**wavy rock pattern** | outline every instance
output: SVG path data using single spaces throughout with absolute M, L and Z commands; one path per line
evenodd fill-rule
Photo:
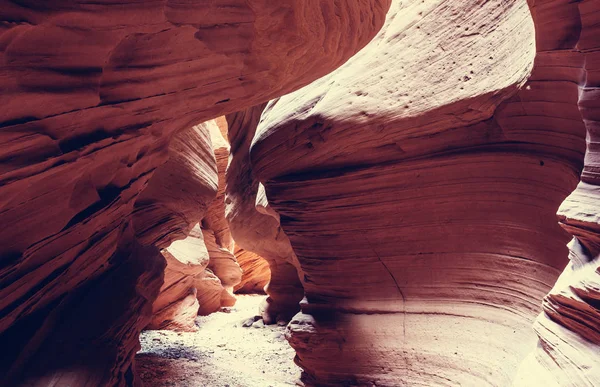
M 530 386 L 532 382 L 548 386 L 600 386 L 600 216 L 600 158 L 599 153 L 600 133 L 598 129 L 600 120 L 600 85 L 598 77 L 600 41 L 598 37 L 600 21 L 600 3 L 589 1 L 571 4 L 566 2 L 555 1 L 532 8 L 534 15 L 557 24 L 565 26 L 548 35 L 554 37 L 545 48 L 563 59 L 555 64 L 562 64 L 562 73 L 573 73 L 569 80 L 579 85 L 577 102 L 581 116 L 587 130 L 587 151 L 585 155 L 585 163 L 580 182 L 575 190 L 562 204 L 558 211 L 561 226 L 574 237 L 569 245 L 570 261 L 553 288 L 543 300 L 543 311 L 536 320 L 534 328 L 539 337 L 539 344 L 530 356 L 522 363 L 515 386 Z
M 146 329 L 167 329 L 179 331 L 196 331 L 195 321 L 200 307 L 198 296 L 197 284 L 201 284 L 210 258 L 199 225 L 195 226 L 184 240 L 175 241 L 167 248 L 161 251 L 166 261 L 166 266 L 164 276 L 164 282 L 157 298 L 152 305 L 153 309 L 152 319 Z
M 229 142 L 231 146 L 231 157 L 227 172 L 227 181 L 225 201 L 226 205 L 226 217 L 229 223 L 232 236 L 239 246 L 264 258 L 269 263 L 270 280 L 265 289 L 268 297 L 260 312 L 265 323 L 275 323 L 278 317 L 288 319 L 299 310 L 299 303 L 305 293 L 299 279 L 297 268 L 294 264 L 297 260 L 288 238 L 280 227 L 278 219 L 258 210 L 257 202 L 260 183 L 254 178 L 249 157 L 249 147 L 261 114 L 264 104 L 227 116 Z
M 162 247 L 162 241 L 185 238 L 172 243 L 163 251 L 167 264 L 164 283 L 157 299 L 153 305 L 153 317 L 147 329 L 168 329 L 188 331 L 196 329 L 194 321 L 198 313 L 204 315 L 214 312 L 223 306 L 233 306 L 235 299 L 231 293 L 233 286 L 241 281 L 241 271 L 232 252 L 219 244 L 231 239 L 224 213 L 224 197 L 225 171 L 228 154 L 227 146 L 215 121 L 211 120 L 178 133 L 171 142 L 169 148 L 169 160 L 156 171 L 148 186 L 137 199 L 134 220 L 139 239 Z M 202 220 L 203 229 L 198 223 Z
M 223 116 L 220 125 L 215 124 L 210 127 L 210 133 L 217 164 L 218 174 L 218 191 L 216 197 L 209 207 L 206 215 L 202 222 L 204 236 L 210 256 L 209 269 L 218 277 L 225 288 L 232 293 L 233 287 L 240 283 L 242 276 L 242 271 L 237 262 L 234 252 L 235 245 L 229 229 L 228 223 L 225 217 L 225 198 L 226 172 L 229 156 L 229 145 L 223 136 L 222 130 L 227 131 L 226 122 Z
M 209 255 L 198 222 L 202 219 L 209 204 L 216 196 L 218 179 L 216 160 L 213 151 L 209 127 L 216 124 L 211 121 L 178 132 L 170 142 L 168 161 L 157 169 L 149 183 L 136 202 L 133 218 L 139 241 L 160 247 L 166 262 L 164 281 L 159 294 L 152 307 L 152 319 L 146 328 L 151 329 L 168 329 L 188 331 L 197 329 L 194 322 L 200 306 L 196 297 L 198 292 L 195 286 L 203 276 L 209 261 Z M 194 232 L 190 233 L 195 225 Z
M 138 239 L 145 244 L 157 246 L 161 248 L 167 247 L 172 241 L 185 238 L 189 233 L 192 227 L 202 220 L 209 206 L 214 199 L 218 188 L 218 176 L 217 165 L 211 141 L 210 128 L 216 125 L 213 121 L 208 121 L 202 124 L 178 132 L 171 141 L 169 147 L 169 160 L 157 169 L 148 185 L 139 196 L 136 202 L 133 217 Z
M 253 173 L 264 183 L 270 206 L 280 215 L 281 224 L 299 260 L 306 297 L 301 311 L 288 326 L 288 339 L 297 352 L 297 361 L 304 369 L 303 380 L 310 385 L 504 385 L 521 378 L 515 371 L 538 339 L 530 328 L 545 296 L 567 262 L 567 235 L 556 224 L 555 210 L 577 185 L 584 155 L 586 126 L 590 127 L 592 98 L 588 83 L 581 94 L 578 87 L 584 73 L 584 61 L 577 49 L 586 33 L 578 37 L 581 26 L 596 27 L 593 2 L 552 1 L 531 3 L 516 1 L 471 3 L 443 1 L 394 1 L 380 35 L 340 69 L 302 89 L 269 103 L 262 116 L 250 149 Z M 581 283 L 567 280 L 578 298 L 553 295 L 556 289 L 544 299 L 545 313 L 536 325 L 545 357 L 553 357 L 557 375 L 578 374 L 579 380 L 595 381 L 598 355 L 589 339 L 596 330 L 595 278 Z M 558 344 L 556 339 L 545 342 L 542 327 L 555 320 L 571 329 L 576 338 L 569 354 L 553 355 L 549 348 Z M 578 7 L 587 9 L 588 21 L 579 21 Z M 549 360 L 541 358 L 542 368 L 553 368 Z M 588 149 L 586 165 L 595 158 Z M 579 271 L 598 275 L 588 267 Z M 596 43 L 591 31 L 587 41 Z
M 244 249 L 236 245 L 235 253 L 236 259 L 243 272 L 241 282 L 234 287 L 234 293 L 264 293 L 264 289 L 271 277 L 270 267 L 267 261 L 263 257 Z
M 134 383 L 132 356 L 140 329 L 150 321 L 150 306 L 162 283 L 162 263 L 156 247 L 146 248 L 147 262 L 137 257 L 141 248 L 134 235 L 142 237 L 142 243 L 166 246 L 176 238 L 183 238 L 189 226 L 170 216 L 163 229 L 148 222 L 165 217 L 137 200 L 157 168 L 167 160 L 170 139 L 177 131 L 290 92 L 335 69 L 366 44 L 381 26 L 390 0 L 360 0 L 347 5 L 333 0 L 291 1 L 241 0 L 116 2 L 112 1 L 78 2 L 67 0 L 44 2 L 4 0 L 0 2 L 0 130 L 0 225 L 0 341 L 9 357 L 0 363 L 0 378 L 8 374 L 19 380 L 22 369 L 38 378 L 30 384 L 45 385 L 56 377 L 73 384 L 122 385 Z M 96 297 L 106 284 L 113 286 L 104 295 L 124 293 L 113 309 L 103 299 L 87 317 L 98 315 L 103 324 L 85 335 L 58 338 L 59 332 L 51 329 L 54 320 L 77 321 L 88 312 L 85 297 Z M 63 364 L 33 361 L 43 342 L 52 342 L 51 337 L 73 342 L 61 345 Z M 98 340 L 107 346 L 107 354 L 85 356 L 78 346 Z M 146 219 L 140 228 L 139 218 L 131 224 L 134 212 Z M 70 369 L 72 360 L 85 363 Z

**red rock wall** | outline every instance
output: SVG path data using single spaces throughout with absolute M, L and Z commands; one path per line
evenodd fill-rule
M 200 308 L 197 285 L 201 284 L 210 258 L 200 229 L 197 224 L 185 239 L 175 241 L 161 251 L 166 261 L 166 266 L 164 274 L 164 282 L 157 297 L 152 304 L 152 318 L 145 329 L 166 329 L 178 331 L 196 331 L 195 319 Z
M 255 293 L 262 294 L 271 277 L 271 274 L 268 262 L 263 257 L 244 249 L 236 245 L 235 253 L 236 259 L 243 271 L 241 282 L 234 287 L 234 293 Z
M 230 232 L 228 223 L 225 216 L 225 206 L 226 172 L 229 156 L 229 145 L 223 136 L 221 130 L 226 128 L 226 122 L 223 116 L 220 125 L 215 124 L 210 127 L 210 130 L 214 153 L 216 157 L 218 173 L 218 191 L 216 197 L 209 207 L 206 215 L 202 222 L 204 238 L 207 243 L 208 250 L 211 258 L 208 267 L 221 281 L 223 285 L 228 291 L 233 292 L 233 287 L 240 283 L 242 276 L 242 270 L 238 264 L 234 252 L 234 241 Z
M 132 357 L 140 329 L 150 321 L 151 305 L 162 283 L 162 262 L 155 247 L 140 247 L 135 234 L 144 242 L 166 247 L 174 238 L 183 238 L 190 225 L 177 216 L 161 214 L 136 201 L 157 168 L 167 160 L 169 140 L 178 131 L 223 114 L 233 112 L 292 91 L 338 67 L 370 40 L 383 23 L 389 0 L 358 1 L 349 5 L 329 0 L 285 1 L 272 2 L 261 0 L 225 2 L 221 0 L 181 2 L 168 0 L 123 3 L 110 1 L 88 3 L 65 0 L 42 2 L 0 0 L 0 129 L 0 225 L 0 341 L 8 357 L 0 363 L 0 378 L 9 373 L 16 382 L 25 370 L 36 378 L 30 383 L 44 386 L 56 376 L 68 384 L 121 385 L 134 383 Z M 54 320 L 81 322 L 97 317 L 102 321 L 97 329 L 70 336 L 68 330 L 51 330 Z M 60 365 L 32 359 L 51 355 L 40 344 L 55 340 L 63 340 Z M 96 348 L 95 341 L 106 346 L 107 352 L 87 355 L 78 347 Z M 86 296 L 102 299 L 89 316 Z M 105 301 L 113 294 L 123 294 L 114 308 Z M 131 214 L 143 212 L 149 218 L 140 225 Z M 147 223 L 164 218 L 166 228 Z
M 250 145 L 261 113 L 266 105 L 262 104 L 227 116 L 229 142 L 231 146 L 231 155 L 227 173 L 227 183 L 225 200 L 226 206 L 226 217 L 229 223 L 231 233 L 237 245 L 264 258 L 269 264 L 270 279 L 265 289 L 268 297 L 260 312 L 265 323 L 275 323 L 278 317 L 288 319 L 299 310 L 299 303 L 305 293 L 299 279 L 297 268 L 294 264 L 296 258 L 288 238 L 282 230 L 277 218 L 258 211 L 257 200 L 260 184 L 254 177 L 249 158 Z
M 585 67 L 578 40 L 597 41 L 581 27 L 594 26 L 594 2 L 551 1 L 531 3 L 516 1 L 482 3 L 394 1 L 384 27 L 369 45 L 338 70 L 300 90 L 271 102 L 263 113 L 250 148 L 253 173 L 265 184 L 269 204 L 277 212 L 299 262 L 306 298 L 301 310 L 288 327 L 288 337 L 309 385 L 508 385 L 522 377 L 515 371 L 538 340 L 531 327 L 544 298 L 567 263 L 567 234 L 557 226 L 555 211 L 578 183 L 585 149 L 586 125 L 593 150 L 593 82 L 581 83 Z M 536 328 L 542 344 L 535 355 L 544 371 L 555 371 L 558 385 L 597 385 L 598 352 L 589 332 L 597 332 L 594 298 L 597 281 L 576 284 L 572 292 L 586 302 L 567 301 L 552 294 L 545 298 L 542 322 L 561 321 L 574 332 L 564 334 L 565 345 L 545 336 L 538 319 Z M 582 197 L 587 176 L 593 176 L 593 163 L 571 200 Z M 570 349 L 569 355 L 550 349 L 558 344 Z M 579 204 L 580 217 L 595 213 Z M 577 330 L 575 320 L 589 328 Z M 587 240 L 596 240 L 586 227 Z M 544 374 L 535 379 L 543 384 Z
M 600 3 L 593 1 L 574 3 L 554 1 L 538 5 L 532 4 L 532 12 L 538 19 L 536 25 L 549 26 L 540 30 L 539 37 L 544 40 L 543 48 L 548 51 L 547 55 L 556 58 L 551 62 L 556 74 L 571 74 L 568 79 L 572 83 L 572 100 L 576 101 L 584 125 L 587 130 L 585 163 L 578 186 L 561 205 L 558 211 L 560 225 L 575 238 L 568 244 L 570 261 L 553 288 L 543 300 L 543 311 L 534 322 L 534 328 L 539 338 L 539 343 L 520 367 L 515 386 L 530 386 L 533 382 L 547 386 L 591 386 L 600 385 L 600 220 L 600 187 L 599 126 L 600 116 L 598 71 L 600 67 L 597 53 L 600 48 L 600 37 L 598 28 L 600 20 Z M 549 28 L 550 22 L 563 28 Z M 562 94 L 557 91 L 552 93 L 556 98 Z

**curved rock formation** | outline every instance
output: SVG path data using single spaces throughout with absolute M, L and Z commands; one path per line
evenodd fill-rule
M 203 220 L 205 227 L 212 230 L 217 244 L 227 250 L 233 252 L 234 248 L 234 242 L 230 232 L 228 223 L 225 217 L 225 199 L 226 171 L 228 163 L 230 148 L 228 143 L 224 136 L 227 136 L 227 123 L 224 117 L 219 117 L 219 125 L 216 119 L 214 124 L 209 126 L 210 135 L 217 166 L 218 178 L 218 188 L 216 197 L 211 203 Z M 222 131 L 226 132 L 223 135 Z
M 140 241 L 162 248 L 167 265 L 165 270 L 164 281 L 159 294 L 152 307 L 152 318 L 147 328 L 151 329 L 196 330 L 194 321 L 199 309 L 196 285 L 204 275 L 205 269 L 209 262 L 209 255 L 198 223 L 217 193 L 217 167 L 211 140 L 210 129 L 215 123 L 210 121 L 176 133 L 169 146 L 169 160 L 157 169 L 148 185 L 136 200 L 133 222 Z M 189 233 L 196 224 L 195 232 Z
M 243 272 L 241 282 L 233 288 L 235 293 L 264 293 L 264 289 L 271 277 L 271 274 L 268 262 L 263 257 L 244 249 L 236 245 L 234 254 Z
M 162 252 L 166 259 L 165 281 L 153 306 L 153 317 L 147 329 L 168 329 L 188 331 L 196 329 L 195 320 L 197 314 L 205 315 L 217 311 L 223 306 L 233 306 L 236 298 L 229 292 L 241 281 L 241 270 L 232 252 L 220 243 L 233 243 L 225 220 L 224 201 L 225 170 L 228 156 L 228 147 L 220 132 L 216 122 L 211 120 L 178 133 L 169 145 L 169 161 L 159 167 L 147 187 L 138 198 L 133 218 L 140 241 L 164 247 L 163 242 L 188 236 L 184 239 L 171 244 Z M 202 230 L 198 223 L 202 219 Z M 188 232 L 194 226 L 194 232 Z
M 293 264 L 297 260 L 288 239 L 275 217 L 258 211 L 257 201 L 260 183 L 254 178 L 249 157 L 249 149 L 260 115 L 264 108 L 264 104 L 227 116 L 229 142 L 231 146 L 230 163 L 227 170 L 227 183 L 225 200 L 226 206 L 226 217 L 229 222 L 231 234 L 238 245 L 247 250 L 257 254 L 268 262 L 271 278 L 265 289 L 268 297 L 260 312 L 265 323 L 273 323 L 280 319 L 288 319 L 299 310 L 299 303 L 305 293 L 298 277 L 297 267 Z
M 133 220 L 138 238 L 142 243 L 163 248 L 167 247 L 172 241 L 185 238 L 189 233 L 192 227 L 202 220 L 206 211 L 217 193 L 218 183 L 218 174 L 216 161 L 211 140 L 210 128 L 216 125 L 212 120 L 178 132 L 171 141 L 169 147 L 169 160 L 157 169 L 148 185 L 139 196 L 134 207 Z
M 536 320 L 534 328 L 539 337 L 539 343 L 533 352 L 522 364 L 515 385 L 525 387 L 535 383 L 547 386 L 600 386 L 600 179 L 599 132 L 600 110 L 600 83 L 597 75 L 600 68 L 597 52 L 600 48 L 598 36 L 598 27 L 600 20 L 600 4 L 593 2 L 569 3 L 557 1 L 531 8 L 532 12 L 548 26 L 562 15 L 564 28 L 545 32 L 546 41 L 543 48 L 560 61 L 554 60 L 554 66 L 561 65 L 561 72 L 573 74 L 569 80 L 579 84 L 578 107 L 587 131 L 587 150 L 581 180 L 574 192 L 563 202 L 558 212 L 561 226 L 574 237 L 570 244 L 569 262 L 556 284 L 543 301 L 543 311 Z
M 217 195 L 209 207 L 206 215 L 202 222 L 204 236 L 210 256 L 209 269 L 218 277 L 225 288 L 232 292 L 234 286 L 241 282 L 242 272 L 234 254 L 234 244 L 225 215 L 225 198 L 226 172 L 229 156 L 229 145 L 223 136 L 221 130 L 226 130 L 226 122 L 223 117 L 220 125 L 215 124 L 210 126 L 210 131 L 213 148 L 217 163 L 218 177 L 218 190 Z
M 152 318 L 146 329 L 167 329 L 179 331 L 196 331 L 195 318 L 197 317 L 200 306 L 197 295 L 198 291 L 197 286 L 202 283 L 209 260 L 209 255 L 200 229 L 197 224 L 185 239 L 175 241 L 167 248 L 162 251 L 166 261 L 164 281 L 159 294 L 152 306 Z
M 347 4 L 331 0 L 291 1 L 162 1 L 124 3 L 109 1 L 83 2 L 64 1 L 42 2 L 0 1 L 0 107 L 0 160 L 0 224 L 4 225 L 0 237 L 0 341 L 9 355 L 0 366 L 0 378 L 8 375 L 16 381 L 27 375 L 31 384 L 65 383 L 99 385 L 122 385 L 134 383 L 132 359 L 139 331 L 150 320 L 150 304 L 160 288 L 162 263 L 156 247 L 142 248 L 134 235 L 142 236 L 143 242 L 165 246 L 186 233 L 171 221 L 162 232 L 158 225 L 143 224 L 139 230 L 131 225 L 133 211 L 142 212 L 141 202 L 133 206 L 156 169 L 167 160 L 169 138 L 178 131 L 220 115 L 251 106 L 292 91 L 338 67 L 371 39 L 382 24 L 390 0 L 363 0 Z M 84 318 L 98 318 L 98 327 L 78 335 L 51 328 L 57 323 L 80 322 Z M 112 286 L 104 295 L 123 294 L 113 306 L 104 299 L 88 311 L 87 297 L 94 301 L 107 285 Z M 60 364 L 38 361 L 35 356 L 50 357 L 60 349 Z M 44 346 L 56 340 L 63 342 L 55 350 Z M 148 219 L 163 218 L 158 212 L 147 212 Z
M 253 172 L 265 185 L 269 203 L 277 213 L 299 261 L 306 297 L 301 311 L 288 326 L 288 338 L 304 371 L 304 382 L 321 386 L 354 385 L 508 385 L 515 379 L 516 369 L 538 339 L 530 328 L 542 300 L 567 262 L 567 235 L 557 226 L 555 212 L 578 182 L 585 146 L 585 125 L 578 107 L 578 88 L 583 63 L 576 50 L 578 27 L 577 3 L 553 1 L 530 5 L 526 1 L 478 2 L 394 1 L 382 30 L 370 44 L 338 70 L 300 90 L 270 103 L 263 114 L 250 149 Z M 592 309 L 549 295 L 543 307 L 588 325 L 586 350 L 577 356 L 594 358 L 588 332 L 598 330 Z M 595 282 L 585 282 L 572 291 L 593 306 Z M 554 365 L 567 375 L 571 366 L 558 359 Z M 575 365 L 596 363 L 589 359 Z

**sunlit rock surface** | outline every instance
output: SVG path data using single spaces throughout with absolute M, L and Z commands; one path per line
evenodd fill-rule
M 200 229 L 197 225 L 184 240 L 175 241 L 167 248 L 162 250 L 162 254 L 165 258 L 166 264 L 164 279 L 159 295 L 152 305 L 153 316 L 146 329 L 166 329 L 178 331 L 196 331 L 195 321 L 200 307 L 197 296 L 198 292 L 197 285 L 202 282 L 209 259 L 208 252 Z
M 534 328 L 539 337 L 539 343 L 520 368 L 516 385 L 524 387 L 534 384 L 548 386 L 600 386 L 600 147 L 600 80 L 598 76 L 600 67 L 598 52 L 600 48 L 600 3 L 593 1 L 574 3 L 553 1 L 531 8 L 539 20 L 535 25 L 546 22 L 540 31 L 541 43 L 556 74 L 569 74 L 568 80 L 579 85 L 577 103 L 587 134 L 587 149 L 581 181 L 571 195 L 563 202 L 558 211 L 561 226 L 575 238 L 569 243 L 569 262 L 556 284 L 543 301 L 543 311 L 536 320 Z M 560 100 L 564 98 L 557 87 L 546 94 Z M 573 98 L 577 95 L 573 89 Z
M 518 367 L 539 340 L 531 326 L 544 305 L 544 312 L 535 324 L 541 342 L 536 355 L 539 369 L 524 367 L 533 382 L 544 384 L 547 375 L 559 385 L 597 385 L 597 266 L 592 263 L 563 275 L 556 288 L 545 298 L 568 261 L 568 235 L 556 224 L 556 210 L 577 184 L 583 163 L 587 125 L 591 148 L 595 148 L 593 70 L 586 81 L 581 39 L 593 50 L 596 13 L 593 2 L 570 3 L 566 1 L 530 2 L 513 0 L 504 2 L 394 1 L 380 35 L 342 67 L 299 91 L 272 101 L 263 112 L 249 151 L 253 173 L 265 186 L 269 205 L 277 214 L 299 262 L 306 297 L 301 311 L 288 326 L 288 337 L 308 385 L 486 385 L 505 386 L 522 377 Z M 588 204 L 577 209 L 588 225 L 567 219 L 562 222 L 576 236 L 587 233 L 597 210 Z M 584 171 L 584 181 L 568 200 L 592 202 Z M 597 174 L 593 154 L 587 153 L 588 179 Z M 594 63 L 594 52 L 586 54 L 586 67 Z M 597 243 L 595 232 L 582 244 Z M 588 261 L 596 260 L 597 252 L 589 254 Z
M 229 292 L 233 292 L 233 288 L 241 282 L 242 276 L 242 270 L 238 264 L 234 252 L 235 244 L 230 232 L 228 223 L 225 216 L 225 198 L 226 172 L 229 155 L 229 145 L 220 131 L 224 129 L 226 136 L 226 122 L 223 116 L 220 125 L 215 124 L 210 126 L 210 131 L 213 148 L 216 159 L 218 172 L 218 189 L 216 197 L 209 207 L 207 213 L 202 222 L 205 242 L 207 246 L 210 257 L 209 268 L 220 280 L 222 284 Z
M 236 246 L 235 255 L 238 262 L 243 271 L 241 282 L 233 288 L 236 293 L 264 293 L 264 289 L 271 277 L 271 274 L 268 262 L 265 259 L 258 255 L 249 251 Z
M 237 245 L 264 258 L 268 262 L 271 278 L 265 290 L 269 296 L 261 310 L 262 318 L 268 323 L 276 322 L 277 318 L 288 319 L 299 310 L 299 302 L 305 294 L 295 264 L 296 258 L 287 237 L 281 228 L 277 218 L 258 210 L 262 206 L 257 203 L 260 183 L 255 179 L 249 159 L 249 147 L 262 111 L 264 104 L 227 116 L 229 141 L 231 148 L 230 162 L 227 171 L 227 183 L 225 200 L 226 206 L 226 216 L 230 226 L 231 233 Z
M 216 124 L 210 121 L 179 132 L 170 142 L 168 161 L 158 168 L 147 186 L 137 200 L 133 219 L 140 240 L 160 247 L 166 260 L 164 281 L 159 294 L 152 307 L 153 315 L 147 329 L 168 329 L 189 331 L 195 329 L 194 321 L 199 309 L 196 284 L 203 276 L 209 261 L 209 255 L 198 223 L 203 217 L 209 204 L 213 201 L 217 191 L 218 178 L 216 161 L 213 151 L 209 127 Z M 189 234 L 194 226 L 194 232 Z
M 244 0 L 111 2 L 76 2 L 65 0 L 42 2 L 4 0 L 0 2 L 0 129 L 0 225 L 0 340 L 5 354 L 0 365 L 0 378 L 10 377 L 12 386 L 27 375 L 29 384 L 124 385 L 136 382 L 132 360 L 139 332 L 151 319 L 151 305 L 161 285 L 163 262 L 157 250 L 184 236 L 190 225 L 147 207 L 138 198 L 159 166 L 167 160 L 170 139 L 179 131 L 218 116 L 243 109 L 290 92 L 335 69 L 367 43 L 381 27 L 389 0 L 366 0 L 344 3 L 331 0 L 283 1 Z M 148 220 L 167 219 L 164 230 L 157 224 L 136 221 L 131 214 L 144 212 Z M 97 319 L 98 328 L 69 332 L 69 321 L 82 330 L 84 321 Z M 53 340 L 62 341 L 61 346 L 51 347 Z M 62 329 L 52 329 L 58 320 Z M 112 293 L 121 295 L 113 302 Z

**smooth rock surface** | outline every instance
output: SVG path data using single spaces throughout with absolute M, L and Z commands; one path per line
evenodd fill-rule
M 243 271 L 241 282 L 233 288 L 235 293 L 264 293 L 264 289 L 271 277 L 271 273 L 269 264 L 263 257 L 244 249 L 236 246 L 235 253 L 236 259 Z
M 214 124 L 209 127 L 213 149 L 216 158 L 218 175 L 218 188 L 217 195 L 208 208 L 207 213 L 202 222 L 203 231 L 204 237 L 210 257 L 210 261 L 208 267 L 220 280 L 223 286 L 227 291 L 233 292 L 233 287 L 239 284 L 242 278 L 242 270 L 238 264 L 234 252 L 235 244 L 230 232 L 228 223 L 225 216 L 225 198 L 226 172 L 229 156 L 229 145 L 223 136 L 222 130 L 226 131 L 227 129 L 225 120 L 223 116 L 220 121 L 220 125 Z
M 196 331 L 195 322 L 200 306 L 198 298 L 198 293 L 205 294 L 198 291 L 197 286 L 202 283 L 205 275 L 205 270 L 209 262 L 209 256 L 200 227 L 196 225 L 185 239 L 175 241 L 168 247 L 162 250 L 162 254 L 165 258 L 166 262 L 164 281 L 159 294 L 152 306 L 153 317 L 146 329 L 166 329 L 178 331 Z M 204 305 L 205 300 L 201 300 Z
M 513 0 L 498 2 L 394 1 L 382 31 L 367 47 L 336 71 L 291 94 L 272 101 L 263 112 L 250 149 L 253 174 L 264 183 L 269 205 L 280 217 L 281 226 L 297 255 L 306 296 L 301 311 L 288 326 L 287 337 L 297 352 L 297 362 L 304 369 L 303 382 L 321 386 L 356 385 L 396 386 L 401 385 L 511 385 L 520 364 L 538 340 L 530 326 L 541 309 L 541 302 L 567 263 L 567 234 L 557 226 L 555 211 L 577 184 L 585 150 L 585 123 L 578 105 L 583 62 L 576 51 L 577 20 L 570 20 L 578 6 L 565 1 L 531 2 Z M 568 364 L 560 372 L 570 373 Z
M 546 386 L 600 386 L 600 150 L 600 106 L 599 49 L 600 3 L 593 1 L 574 3 L 553 1 L 532 8 L 547 25 L 560 25 L 562 28 L 551 28 L 552 32 L 543 31 L 548 40 L 544 46 L 550 55 L 563 60 L 554 60 L 553 66 L 562 65 L 561 73 L 574 73 L 570 80 L 579 86 L 577 104 L 587 132 L 587 150 L 585 156 L 585 163 L 578 186 L 561 205 L 558 211 L 561 226 L 575 238 L 569 243 L 569 263 L 553 288 L 543 300 L 543 311 L 535 321 L 534 328 L 539 337 L 539 343 L 521 366 L 515 385 L 521 387 L 529 386 L 533 383 Z M 556 89 L 551 94 L 557 98 L 558 94 Z
M 131 275 L 114 277 L 112 293 L 136 286 L 123 301 L 123 315 L 101 310 L 102 302 L 93 312 L 105 317 L 102 329 L 92 330 L 83 339 L 74 334 L 72 346 L 65 344 L 61 357 L 86 363 L 72 370 L 70 378 L 93 385 L 124 385 L 136 382 L 132 361 L 139 331 L 149 320 L 149 308 L 163 280 L 151 263 L 127 266 L 128 257 L 135 257 L 136 237 L 166 248 L 175 238 L 184 238 L 187 224 L 175 225 L 173 217 L 162 232 L 157 224 L 131 225 L 133 212 L 146 208 L 136 201 L 157 168 L 167 160 L 170 139 L 179 131 L 218 116 L 243 109 L 290 92 L 335 69 L 366 44 L 381 27 L 390 0 L 361 0 L 349 4 L 331 0 L 285 1 L 243 0 L 115 2 L 111 1 L 77 2 L 66 0 L 42 2 L 4 0 L 0 2 L 0 106 L 0 225 L 0 341 L 9 356 L 0 363 L 0 378 L 9 373 L 19 381 L 25 369 L 33 375 L 32 362 L 39 368 L 39 378 L 29 384 L 46 385 L 63 374 L 64 368 L 32 360 L 40 343 L 51 336 L 51 320 L 78 314 L 79 303 L 65 304 L 57 317 L 53 311 L 56 305 L 74 297 L 85 297 L 87 285 L 109 283 L 121 267 L 127 267 Z M 86 345 L 98 340 L 112 348 L 113 362 L 79 356 L 78 343 Z M 149 256 L 158 257 L 155 247 Z
M 249 157 L 249 147 L 261 114 L 265 105 L 263 104 L 227 116 L 229 141 L 231 148 L 230 162 L 227 171 L 227 182 L 225 198 L 226 206 L 225 210 L 231 233 L 237 245 L 264 258 L 269 264 L 270 279 L 265 289 L 268 296 L 260 311 L 263 319 L 268 323 L 276 323 L 278 314 L 289 318 L 299 310 L 299 303 L 303 296 L 304 292 L 295 263 L 296 259 L 288 238 L 282 230 L 277 218 L 258 210 L 261 206 L 257 204 L 260 183 L 254 177 Z M 250 281 L 261 283 L 263 278 L 259 276 L 257 281 Z M 263 270 L 257 270 L 256 275 L 262 275 Z

